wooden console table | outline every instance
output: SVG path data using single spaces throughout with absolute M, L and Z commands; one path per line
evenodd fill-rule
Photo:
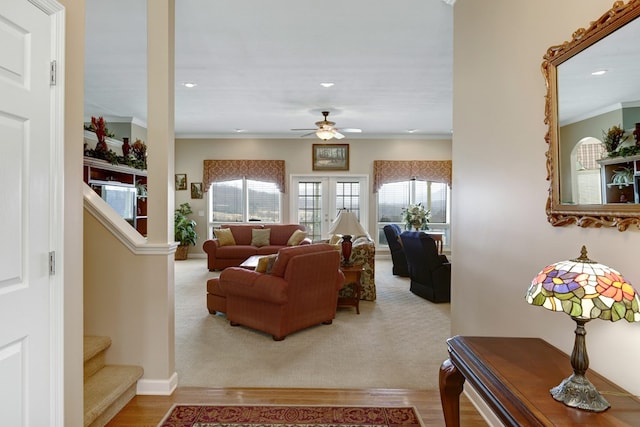
M 590 369 L 585 374 L 612 406 L 600 414 L 569 407 L 551 397 L 549 390 L 571 374 L 572 370 L 569 356 L 543 340 L 535 338 L 472 337 L 455 336 L 447 341 L 450 358 L 443 363 L 440 372 L 440 391 L 446 426 L 459 426 L 459 396 L 462 391 L 465 380 L 472 385 L 498 418 L 507 426 L 640 426 L 640 401 L 610 381 Z

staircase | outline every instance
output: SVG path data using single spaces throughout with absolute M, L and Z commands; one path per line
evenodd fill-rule
M 110 337 L 84 336 L 84 427 L 102 427 L 112 418 L 135 396 L 137 380 L 143 376 L 143 368 L 138 366 L 105 365 L 105 352 L 111 345 Z

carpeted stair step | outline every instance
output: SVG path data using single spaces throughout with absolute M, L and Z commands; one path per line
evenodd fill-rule
M 143 376 L 143 368 L 138 366 L 107 365 L 84 381 L 84 426 L 103 426 L 112 418 L 135 396 L 137 380 Z
M 109 337 L 95 336 L 84 336 L 84 378 L 85 380 L 105 366 L 105 352 L 111 345 L 111 340 Z

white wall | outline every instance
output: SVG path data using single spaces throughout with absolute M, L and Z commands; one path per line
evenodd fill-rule
M 190 199 L 190 186 L 192 182 L 203 182 L 203 160 L 222 159 L 271 159 L 286 160 L 287 188 L 283 198 L 283 222 L 290 222 L 288 199 L 290 195 L 290 174 L 342 175 L 347 174 L 369 175 L 369 233 L 373 236 L 377 235 L 376 227 L 375 196 L 372 192 L 373 181 L 372 176 L 374 160 L 451 160 L 451 140 L 411 139 L 404 140 L 362 139 L 344 139 L 338 142 L 350 144 L 350 168 L 348 172 L 312 172 L 312 144 L 321 142 L 316 137 L 301 139 L 270 139 L 266 140 L 238 139 L 176 139 L 175 173 L 187 173 L 187 191 L 176 191 L 175 206 L 188 201 L 194 212 L 193 218 L 197 223 L 198 241 L 195 247 L 190 248 L 190 254 L 203 254 L 202 245 L 207 236 L 206 227 L 206 193 L 203 199 Z M 200 210 L 204 216 L 197 216 Z
M 583 229 L 575 226 L 553 227 L 546 221 L 545 208 L 548 186 L 545 167 L 544 80 L 539 66 L 547 48 L 569 39 L 576 29 L 587 26 L 612 6 L 612 0 L 536 0 L 503 0 L 481 1 L 460 0 L 454 6 L 454 65 L 453 212 L 455 258 L 452 283 L 452 334 L 490 336 L 522 336 L 541 337 L 569 354 L 572 347 L 575 324 L 569 316 L 526 304 L 524 294 L 534 275 L 549 263 L 578 256 L 582 244 L 587 246 L 590 258 L 618 269 L 633 283 L 640 285 L 640 264 L 637 259 L 640 236 L 637 230 L 622 233 L 614 229 Z M 587 344 L 592 369 L 598 371 L 634 394 L 640 394 L 640 371 L 628 367 L 636 366 L 640 349 L 640 323 L 592 321 L 587 326 Z

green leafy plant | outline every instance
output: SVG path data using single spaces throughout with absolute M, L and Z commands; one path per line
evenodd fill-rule
M 195 245 L 197 238 L 197 234 L 195 230 L 196 224 L 195 220 L 189 219 L 187 215 L 193 213 L 189 203 L 183 203 L 175 210 L 174 217 L 174 232 L 175 234 L 174 239 L 184 246 Z
M 640 147 L 635 145 L 634 146 L 630 146 L 622 147 L 618 150 L 616 152 L 608 153 L 608 157 L 612 158 L 619 157 L 626 157 L 635 155 L 640 154 Z
M 620 145 L 623 142 L 628 138 L 628 135 L 625 135 L 625 130 L 620 127 L 622 126 L 614 126 L 603 132 L 603 142 L 605 145 L 606 150 L 610 153 L 615 151 Z

